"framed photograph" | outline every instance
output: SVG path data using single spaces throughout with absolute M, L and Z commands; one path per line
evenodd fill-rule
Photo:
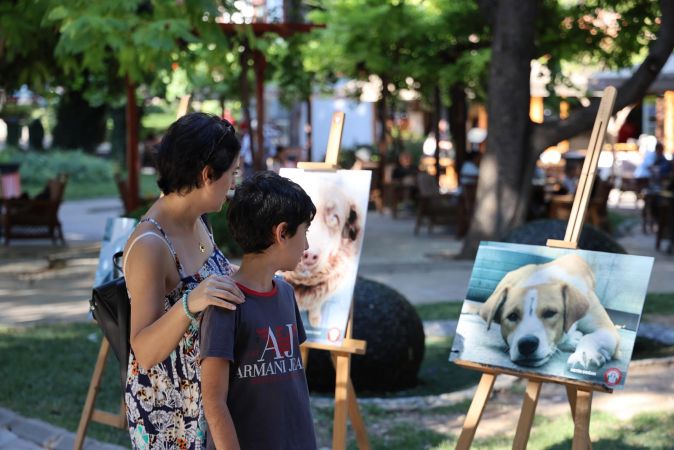
M 283 278 L 293 286 L 307 335 L 307 341 L 339 345 L 344 337 L 353 295 L 363 239 L 370 189 L 371 171 L 341 170 L 333 172 L 307 171 L 300 169 L 281 169 L 280 175 L 288 178 L 301 185 L 310 196 L 318 210 L 308 231 L 309 248 L 295 271 L 283 273 Z
M 121 217 L 109 217 L 106 221 L 105 231 L 102 240 L 97 269 L 95 275 L 94 287 L 98 286 L 117 277 L 114 270 L 112 258 L 115 253 L 123 249 L 129 237 L 133 231 L 137 223 L 136 219 Z
M 491 242 L 483 242 L 479 247 L 450 355 L 450 361 L 475 363 L 488 368 L 498 368 L 519 374 L 541 377 L 560 382 L 571 380 L 621 390 L 625 382 L 653 264 L 653 258 L 591 251 L 559 249 L 537 246 Z

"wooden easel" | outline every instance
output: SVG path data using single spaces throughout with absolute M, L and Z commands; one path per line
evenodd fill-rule
M 352 329 L 353 307 L 350 312 L 344 339 L 340 345 L 333 345 L 310 342 L 305 342 L 301 347 L 303 365 L 307 366 L 309 349 L 330 351 L 336 374 L 332 450 L 346 450 L 347 438 L 347 415 L 350 419 L 355 433 L 358 449 L 367 450 L 371 448 L 362 416 L 358 406 L 356 394 L 350 376 L 351 355 L 356 354 L 362 355 L 366 353 L 366 341 L 352 339 Z M 344 112 L 334 112 L 332 118 L 326 153 L 325 162 L 298 162 L 298 168 L 310 171 L 336 171 L 338 166 L 337 162 L 344 122 Z
M 612 390 L 601 385 L 577 381 L 551 376 L 525 376 L 528 382 L 512 448 L 519 450 L 526 449 L 541 388 L 543 382 L 551 382 L 565 385 L 574 425 L 574 432 L 572 450 L 592 450 L 589 429 L 593 391 L 612 393 Z M 553 248 L 576 249 L 586 213 L 607 125 L 612 112 L 616 94 L 615 87 L 608 87 L 604 91 L 592 132 L 565 235 L 563 240 L 548 239 L 546 245 Z M 478 425 L 487 402 L 491 394 L 497 374 L 506 374 L 523 377 L 520 372 L 506 369 L 486 367 L 480 364 L 463 361 L 456 361 L 457 365 L 483 372 L 482 376 L 468 412 L 456 446 L 456 450 L 466 450 L 470 448 Z
M 91 421 L 121 429 L 126 429 L 127 425 L 125 410 L 124 396 L 122 395 L 120 409 L 118 414 L 111 413 L 106 411 L 95 409 L 95 401 L 98 394 L 103 376 L 110 347 L 108 340 L 103 336 L 87 395 L 73 445 L 73 450 L 81 450 L 83 446 L 86 432 Z

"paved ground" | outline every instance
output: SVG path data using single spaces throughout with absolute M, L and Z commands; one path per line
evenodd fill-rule
M 52 247 L 48 241 L 31 241 L 0 248 L 0 326 L 23 326 L 35 323 L 88 320 L 88 298 L 90 294 L 98 257 L 99 245 L 106 218 L 121 212 L 121 205 L 117 199 L 90 201 L 65 202 L 60 212 L 68 247 Z M 424 303 L 444 301 L 459 301 L 464 297 L 473 262 L 455 260 L 452 256 L 458 253 L 461 244 L 440 227 L 431 235 L 423 228 L 418 237 L 413 235 L 414 220 L 408 215 L 395 220 L 386 215 L 372 213 L 367 217 L 366 233 L 359 274 L 395 287 L 413 303 Z M 671 362 L 635 368 L 630 373 L 631 381 L 643 379 L 643 383 L 628 383 L 628 390 L 605 401 L 598 398 L 593 407 L 614 411 L 624 407 L 632 411 L 653 409 L 674 411 L 674 386 L 671 382 Z M 10 411 L 0 409 L 0 449 L 69 448 L 73 434 L 31 419 L 21 418 Z M 631 233 L 620 240 L 631 254 L 655 256 L 655 265 L 648 292 L 673 292 L 674 286 L 671 276 L 674 272 L 674 256 L 655 252 L 653 235 L 643 235 L 637 225 Z M 544 414 L 561 408 L 558 391 L 542 399 L 540 407 Z M 91 441 L 86 448 L 116 448 Z M 440 334 L 448 324 L 439 324 Z M 500 422 L 505 427 L 510 426 L 507 419 Z

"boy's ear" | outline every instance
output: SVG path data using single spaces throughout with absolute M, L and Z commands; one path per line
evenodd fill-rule
M 274 239 L 276 243 L 279 243 L 285 241 L 288 236 L 287 235 L 288 227 L 288 223 L 286 222 L 282 222 L 273 227 L 272 231 L 274 235 Z
M 211 179 L 211 167 L 207 165 L 205 165 L 200 174 L 200 178 L 201 184 L 202 186 L 206 186 L 209 181 L 210 183 Z

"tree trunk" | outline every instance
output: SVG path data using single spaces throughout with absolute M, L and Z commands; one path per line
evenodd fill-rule
M 466 133 L 467 113 L 467 108 L 465 86 L 461 83 L 456 83 L 449 87 L 449 92 L 451 103 L 447 111 L 449 126 L 452 138 L 453 147 L 455 151 L 455 170 L 458 178 L 462 165 L 466 158 L 467 148 L 467 137 Z
M 487 150 L 481 162 L 480 173 L 474 216 L 460 256 L 473 257 L 481 240 L 498 238 L 508 230 L 524 221 L 533 165 L 529 141 L 530 122 L 529 117 L 530 81 L 530 64 L 534 51 L 534 24 L 538 11 L 538 2 L 534 0 L 501 0 L 496 7 L 497 20 L 493 24 L 492 55 L 490 65 L 488 101 L 489 133 L 487 139 Z
M 383 186 L 385 181 L 385 168 L 388 161 L 387 123 L 387 96 L 387 84 L 386 80 L 382 79 L 382 93 L 381 98 L 377 103 L 377 117 L 380 123 L 380 127 L 377 145 L 380 154 L 379 169 L 379 182 L 380 186 Z
M 435 152 L 434 150 L 435 165 L 436 181 L 439 185 L 440 174 L 441 169 L 440 162 L 440 126 L 439 126 L 441 118 L 441 108 L 440 89 L 438 85 L 434 86 L 433 104 L 434 102 L 433 124 L 433 128 L 435 136 Z
M 312 150 L 313 146 L 312 139 L 312 102 L 311 97 L 307 97 L 305 101 L 306 107 L 306 120 L 304 128 L 305 134 L 305 145 L 306 149 L 307 161 L 312 161 L 313 159 Z
M 471 230 L 464 243 L 460 257 L 473 258 L 480 241 L 498 239 L 509 230 L 523 222 L 529 204 L 530 182 L 537 158 L 545 148 L 590 129 L 594 122 L 600 99 L 594 99 L 589 106 L 572 112 L 568 119 L 549 121 L 536 125 L 528 120 L 529 88 L 529 57 L 517 56 L 518 50 L 524 51 L 531 48 L 534 38 L 532 28 L 536 6 L 533 0 L 519 2 L 514 0 L 479 0 L 480 7 L 487 18 L 498 18 L 492 21 L 493 33 L 488 107 L 489 115 L 489 133 L 487 141 L 487 154 L 481 165 L 475 215 L 471 223 Z M 631 104 L 641 101 L 648 88 L 658 75 L 674 49 L 674 0 L 659 0 L 661 25 L 655 41 L 651 44 L 648 56 L 630 78 L 620 86 L 613 111 L 618 111 Z M 519 68 L 520 84 L 509 77 L 515 66 Z M 513 172 L 520 175 L 519 191 L 513 189 L 519 185 L 513 179 Z M 525 93 L 522 85 L 525 81 L 527 86 Z M 519 199 L 512 199 L 513 192 Z
M 239 53 L 239 60 L 241 68 L 240 78 L 239 80 L 241 100 L 242 113 L 244 121 L 247 127 L 246 131 L 249 136 L 249 147 L 251 160 L 255 154 L 255 136 L 253 132 L 250 110 L 250 92 L 248 76 L 249 53 L 246 47 L 242 52 Z

